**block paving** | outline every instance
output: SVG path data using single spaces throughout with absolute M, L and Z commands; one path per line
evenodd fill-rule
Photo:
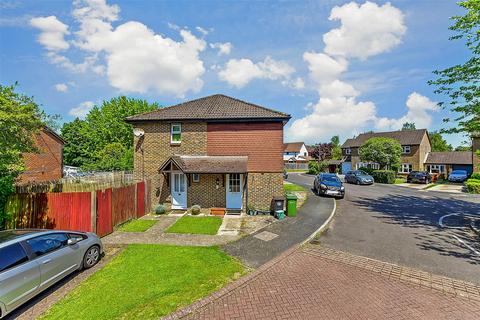
M 288 251 L 278 258 L 261 267 L 254 272 L 222 289 L 210 296 L 166 318 L 168 319 L 352 319 L 480 319 L 480 306 L 478 286 L 461 281 L 433 275 L 425 272 L 353 255 L 317 245 L 306 245 L 305 247 Z

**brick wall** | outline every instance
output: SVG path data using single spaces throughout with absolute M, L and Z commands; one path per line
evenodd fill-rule
M 223 208 L 226 207 L 226 199 L 225 176 L 224 174 L 200 174 L 200 178 L 199 182 L 193 182 L 191 175 L 189 178 L 189 184 L 187 196 L 187 204 L 189 207 L 195 204 L 199 204 L 200 206 L 205 208 L 214 207 L 219 207 Z M 219 189 L 216 188 L 216 179 L 219 179 Z
M 480 172 L 480 158 L 476 153 L 477 150 L 480 150 L 480 135 L 472 137 L 472 141 L 473 159 L 473 168 L 474 172 Z
M 257 209 L 270 209 L 271 201 L 274 196 L 284 196 L 283 187 L 283 177 L 282 173 L 248 173 L 248 205 L 253 205 Z
M 63 172 L 63 143 L 48 131 L 42 130 L 35 136 L 35 145 L 38 149 L 38 153 L 26 153 L 22 155 L 25 163 L 26 169 L 18 178 L 18 183 L 23 184 L 21 183 L 39 182 L 57 180 L 62 178 Z

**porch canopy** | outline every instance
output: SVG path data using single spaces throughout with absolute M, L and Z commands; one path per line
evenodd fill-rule
M 181 155 L 175 155 L 166 160 L 159 170 L 161 172 L 176 170 L 179 170 L 185 173 L 247 173 L 247 168 L 248 156 L 203 156 Z

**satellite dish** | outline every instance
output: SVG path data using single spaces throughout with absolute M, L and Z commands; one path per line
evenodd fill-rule
M 136 137 L 140 137 L 144 136 L 145 133 L 143 129 L 139 128 L 135 128 L 133 129 L 133 133 Z

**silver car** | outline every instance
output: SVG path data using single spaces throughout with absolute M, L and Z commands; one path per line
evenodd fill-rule
M 39 293 L 57 282 L 76 270 L 93 267 L 100 259 L 103 253 L 103 248 L 100 238 L 93 233 L 88 233 L 72 231 L 44 230 L 10 230 L 0 231 L 0 319 Z

